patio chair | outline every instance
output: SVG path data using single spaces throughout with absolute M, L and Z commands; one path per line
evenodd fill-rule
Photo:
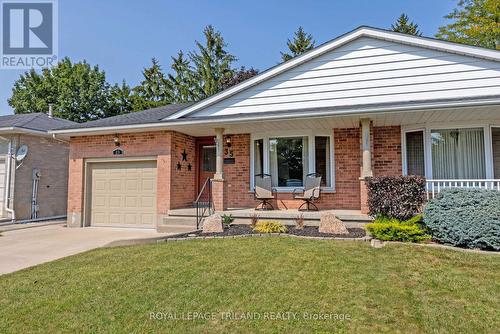
M 254 198 L 260 202 L 255 208 L 255 210 L 274 210 L 274 208 L 270 201 L 275 199 L 275 194 L 274 196 L 275 191 L 272 187 L 272 182 L 271 175 L 267 174 L 256 174 L 255 177 Z
M 306 176 L 305 180 L 305 184 L 303 189 L 299 188 L 293 190 L 294 199 L 299 199 L 304 201 L 298 208 L 299 211 L 311 211 L 311 205 L 314 211 L 318 211 L 318 207 L 313 203 L 320 198 L 320 194 L 321 176 L 315 173 L 311 173 Z M 306 208 L 304 209 L 304 205 Z

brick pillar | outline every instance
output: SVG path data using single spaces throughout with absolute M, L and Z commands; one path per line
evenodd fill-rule
M 361 212 L 363 214 L 368 214 L 369 210 L 368 203 L 368 189 L 367 187 L 365 178 L 360 178 L 360 198 L 361 204 L 360 202 Z
M 221 179 L 213 179 L 212 182 L 212 194 L 215 212 L 219 212 L 223 211 L 227 209 L 227 182 Z
M 83 210 L 84 178 L 84 162 L 82 158 L 75 159 L 69 158 L 69 169 L 68 192 L 67 217 L 67 227 L 84 227 L 83 216 Z

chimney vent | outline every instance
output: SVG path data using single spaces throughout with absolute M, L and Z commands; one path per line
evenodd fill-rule
M 48 117 L 51 118 L 53 117 L 53 107 L 52 103 L 49 103 L 48 106 L 49 107 L 48 112 Z

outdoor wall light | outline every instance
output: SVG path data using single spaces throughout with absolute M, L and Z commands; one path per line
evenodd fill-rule
M 231 136 L 227 136 L 226 139 L 226 143 L 228 147 L 231 147 Z
M 115 146 L 119 147 L 120 145 L 120 141 L 117 134 L 116 134 L 113 139 L 113 141 L 115 145 Z

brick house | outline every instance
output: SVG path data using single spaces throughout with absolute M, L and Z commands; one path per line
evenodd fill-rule
M 302 202 L 293 198 L 293 189 L 302 187 L 307 173 L 321 174 L 321 197 L 317 203 L 320 209 L 349 209 L 363 212 L 367 211 L 365 179 L 370 176 L 412 174 L 425 176 L 432 195 L 447 186 L 476 186 L 500 189 L 500 51 L 491 50 L 365 27 L 361 27 L 287 62 L 276 66 L 242 83 L 197 103 L 173 105 L 62 128 L 51 132 L 56 136 L 70 141 L 68 220 L 69 226 L 130 226 L 153 227 L 161 223 L 173 210 L 192 206 L 209 178 L 215 210 L 256 207 L 253 191 L 256 174 L 271 174 L 273 187 L 277 190 L 276 210 L 297 208 Z
M 68 142 L 53 138 L 47 131 L 57 127 L 75 125 L 71 121 L 55 118 L 43 113 L 24 114 L 0 116 L 0 220 L 30 220 L 66 217 L 68 161 L 69 149 Z

